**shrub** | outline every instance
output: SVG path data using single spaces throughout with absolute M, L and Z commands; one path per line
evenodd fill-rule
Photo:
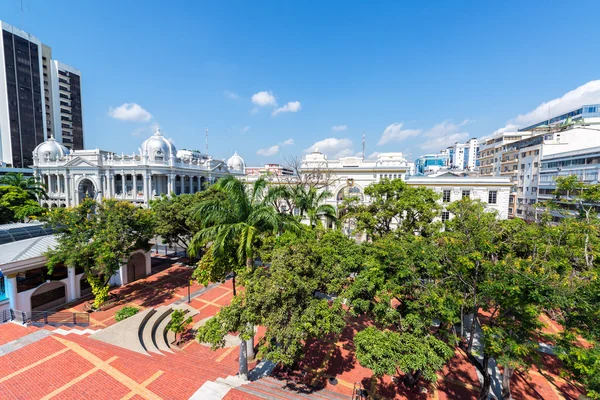
M 115 316 L 115 320 L 117 321 L 121 321 L 134 315 L 139 312 L 139 308 L 131 306 L 125 306 L 120 310 L 116 312 Z

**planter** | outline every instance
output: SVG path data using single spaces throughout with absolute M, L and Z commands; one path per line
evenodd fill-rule
M 105 311 L 117 306 L 122 298 L 118 295 L 114 294 L 110 294 L 108 299 L 98 308 L 93 307 L 94 300 L 90 300 L 84 303 L 84 310 L 90 313 L 97 311 Z

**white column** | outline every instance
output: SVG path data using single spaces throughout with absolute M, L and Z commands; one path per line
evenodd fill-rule
M 109 176 L 109 185 L 108 183 L 110 195 L 109 197 L 114 198 L 115 196 L 115 178 L 114 174 L 110 173 Z
M 147 203 L 149 202 L 149 194 L 150 192 L 148 187 L 149 185 L 149 176 L 147 173 L 147 172 L 142 175 L 143 179 L 143 190 L 144 202 Z
M 78 285 L 76 285 L 75 272 L 75 268 L 67 268 L 68 272 L 68 291 L 67 295 L 68 301 L 72 301 L 79 297 L 78 293 Z
M 73 205 L 73 200 L 75 199 L 72 199 L 73 193 L 71 189 L 71 178 L 69 174 L 66 174 L 66 179 L 65 188 L 66 196 L 65 194 L 66 200 L 66 206 L 69 207 Z
M 122 179 L 122 194 L 123 198 L 125 198 L 126 190 L 126 186 L 125 179 L 126 181 L 126 176 L 123 172 L 121 173 Z
M 185 177 L 184 175 L 180 175 L 180 194 L 184 194 L 185 192 L 185 188 L 184 183 Z
M 172 195 L 173 189 L 173 177 L 172 175 L 168 175 L 167 178 L 167 193 L 168 195 Z
M 133 199 L 137 199 L 137 173 L 134 171 L 132 175 L 132 193 Z
M 18 310 L 17 295 L 17 289 L 16 274 L 4 277 L 5 281 L 5 286 L 6 294 L 9 299 L 10 308 L 14 310 Z

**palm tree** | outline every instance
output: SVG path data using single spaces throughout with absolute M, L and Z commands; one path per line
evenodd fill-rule
M 0 178 L 0 185 L 13 186 L 18 187 L 26 191 L 33 200 L 38 200 L 42 198 L 48 198 L 45 187 L 40 181 L 33 177 L 26 177 L 21 173 L 16 173 L 10 172 Z
M 295 194 L 295 203 L 300 212 L 300 217 L 307 217 L 312 228 L 321 224 L 322 217 L 325 217 L 334 222 L 337 222 L 337 215 L 335 207 L 324 203 L 326 199 L 332 196 L 331 192 L 324 190 L 319 190 L 314 187 L 309 187 L 308 189 L 298 188 Z
M 257 241 L 261 234 L 269 232 L 279 233 L 284 229 L 297 229 L 299 223 L 289 216 L 277 212 L 271 203 L 265 199 L 267 181 L 261 178 L 251 186 L 244 183 L 232 176 L 228 176 L 218 181 L 214 187 L 225 194 L 225 200 L 210 199 L 198 205 L 194 214 L 203 228 L 193 236 L 189 249 L 192 255 L 196 254 L 202 246 L 211 243 L 213 254 L 217 256 L 223 256 L 233 251 L 240 265 L 244 263 L 248 269 L 254 268 L 254 254 Z M 241 339 L 240 348 L 239 375 L 247 378 L 248 366 L 248 342 Z M 233 275 L 233 288 L 235 297 L 235 269 Z M 250 339 L 250 350 L 253 346 L 253 339 Z
M 228 176 L 218 181 L 214 186 L 218 190 L 222 191 L 226 196 L 224 201 L 220 199 L 210 199 L 199 204 L 196 208 L 194 215 L 200 223 L 202 229 L 193 236 L 190 245 L 190 253 L 196 253 L 206 244 L 211 243 L 214 256 L 224 256 L 228 251 L 235 252 L 236 259 L 248 268 L 252 268 L 254 263 L 255 245 L 261 234 L 272 232 L 276 234 L 285 229 L 297 229 L 296 221 L 278 212 L 271 203 L 265 200 L 267 181 L 261 178 L 251 186 L 244 183 L 232 176 Z

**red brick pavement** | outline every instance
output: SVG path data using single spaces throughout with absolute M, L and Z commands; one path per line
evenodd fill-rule
M 0 330 L 0 345 L 3 345 L 7 343 L 15 340 L 21 337 L 34 332 L 38 330 L 38 328 L 31 326 L 27 327 L 19 324 L 13 323 L 5 323 Z
M 0 399 L 37 399 L 53 393 L 59 399 L 105 399 L 119 398 L 140 399 L 145 398 L 188 399 L 205 381 L 236 374 L 238 366 L 238 347 L 213 350 L 194 341 L 187 342 L 176 354 L 146 356 L 78 335 L 58 336 L 36 342 L 2 357 L 0 364 Z M 301 365 L 313 379 L 313 383 L 319 382 L 328 389 L 346 395 L 351 395 L 353 383 L 357 382 L 383 398 L 406 399 L 474 399 L 480 387 L 475 368 L 460 349 L 440 374 L 440 378 L 435 385 L 429 385 L 427 395 L 408 392 L 399 385 L 393 383 L 389 376 L 373 381 L 371 371 L 361 366 L 355 358 L 353 340 L 354 334 L 368 325 L 368 321 L 358 319 L 349 321 L 349 325 L 340 335 L 321 341 L 306 343 L 306 358 Z M 180 265 L 174 265 L 146 278 L 112 291 L 126 296 L 123 303 L 109 310 L 90 314 L 97 329 L 115 323 L 114 314 L 125 304 L 147 307 L 171 303 L 187 296 L 187 285 L 191 270 Z M 544 399 L 577 398 L 581 389 L 558 377 L 555 357 L 545 356 L 543 366 L 532 368 L 527 374 L 516 372 L 512 381 L 514 397 L 526 399 Z M 216 314 L 221 306 L 228 304 L 232 297 L 232 282 L 228 281 L 195 298 L 190 305 L 199 310 L 194 322 Z M 9 323 L 0 325 L 0 345 L 39 329 Z M 232 390 L 225 398 L 229 400 L 254 399 L 258 397 Z M 264 334 L 264 328 L 260 328 L 256 343 Z M 81 310 L 84 304 L 77 304 L 70 309 Z M 337 378 L 334 385 L 329 380 L 330 376 Z M 201 286 L 193 285 L 192 291 L 198 290 Z M 549 323 L 549 330 L 557 329 Z

